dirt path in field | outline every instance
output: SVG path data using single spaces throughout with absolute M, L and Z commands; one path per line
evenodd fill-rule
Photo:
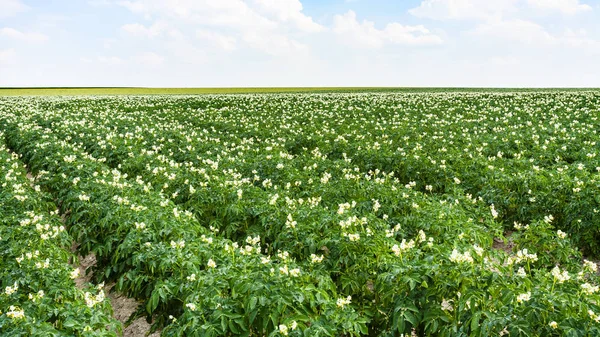
M 125 325 L 130 316 L 135 312 L 142 302 L 137 301 L 133 299 L 113 291 L 114 283 L 105 286 L 105 294 L 110 300 L 113 311 L 113 317 L 123 323 L 124 328 L 123 333 L 123 337 L 160 337 L 160 331 L 148 334 L 152 324 L 147 323 L 144 317 L 138 318 L 126 327 Z M 79 269 L 79 277 L 75 279 L 76 286 L 80 289 L 84 289 L 86 285 L 90 283 L 92 278 L 92 273 L 87 273 L 87 270 L 96 265 L 96 259 L 95 255 L 91 254 L 87 256 L 78 256 L 78 261 L 73 261 L 73 265 Z M 35 178 L 28 170 L 26 176 L 29 181 L 31 187 L 34 187 L 35 182 Z M 60 214 L 62 224 L 64 224 L 69 213 L 69 210 L 65 213 Z M 77 248 L 77 244 L 75 242 L 71 248 L 71 252 L 75 252 Z
M 134 299 L 124 296 L 112 290 L 115 284 L 112 283 L 105 286 L 105 292 L 111 303 L 113 310 L 113 317 L 122 322 L 125 327 L 123 331 L 123 337 L 140 337 L 144 336 L 153 337 L 160 337 L 160 331 L 148 335 L 151 325 L 152 324 L 147 323 L 144 317 L 138 318 L 126 327 L 125 324 L 129 318 L 137 309 L 142 304 Z M 86 270 L 96 265 L 96 257 L 92 254 L 85 257 L 79 256 L 79 263 L 76 265 L 80 272 L 80 276 L 75 281 L 77 287 L 83 289 L 86 284 L 90 283 L 92 275 L 89 272 L 86 276 Z

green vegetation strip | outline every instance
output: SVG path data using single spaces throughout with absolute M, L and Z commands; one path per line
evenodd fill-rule
M 595 91 L 599 89 L 589 88 L 570 88 L 566 89 L 554 88 L 445 88 L 411 87 L 270 87 L 209 88 L 154 88 L 132 87 L 51 87 L 43 88 L 0 88 L 0 96 L 75 96 L 98 95 L 192 95 L 215 94 L 246 94 L 269 93 L 344 93 L 379 92 L 413 93 L 450 92 L 524 92 L 541 91 L 545 92 L 566 91 Z
M 16 155 L 9 153 L 4 144 L 4 134 L 0 133 L 0 214 L 0 253 L 2 257 L 0 264 L 0 282 L 2 286 L 0 296 L 0 333 L 4 336 L 116 336 L 121 329 L 120 323 L 111 318 L 111 308 L 101 287 L 82 290 L 76 288 L 74 280 L 78 275 L 78 269 L 67 263 L 74 256 L 69 252 L 72 242 L 58 216 L 58 211 L 46 194 L 41 191 L 39 186 L 31 186 L 22 163 Z
M 290 94 L 180 97 L 0 98 L 1 124 L 11 145 L 40 176 L 39 183 L 55 195 L 71 213 L 67 224 L 82 243 L 81 253 L 93 252 L 99 257 L 98 278 L 117 281 L 118 288 L 145 301 L 144 312 L 157 318 L 157 326 L 164 325 L 163 336 L 193 335 L 392 336 L 407 334 L 446 336 L 533 335 L 596 336 L 599 332 L 597 264 L 582 260 L 580 246 L 592 256 L 597 248 L 594 237 L 598 162 L 595 129 L 599 100 L 595 92 L 445 93 L 400 93 Z M 513 232 L 506 246 L 496 244 L 504 229 Z

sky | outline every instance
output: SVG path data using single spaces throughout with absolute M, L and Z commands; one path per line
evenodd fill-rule
M 61 86 L 224 87 L 354 86 L 451 87 L 600 87 L 600 0 L 126 0 L 0 0 L 0 87 Z

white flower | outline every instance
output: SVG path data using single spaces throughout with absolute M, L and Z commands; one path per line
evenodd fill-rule
M 374 199 L 373 202 L 373 210 L 375 213 L 379 210 L 381 206 L 379 202 L 379 201 Z
M 519 267 L 517 274 L 517 276 L 521 277 L 523 278 L 527 276 L 525 271 L 523 267 Z
M 288 327 L 285 325 L 282 324 L 278 326 L 279 330 L 279 331 L 282 335 L 287 336 L 288 334 Z
M 567 234 L 564 232 L 560 230 L 557 231 L 557 236 L 561 239 L 562 239 L 566 238 Z
M 597 263 L 586 260 L 584 260 L 584 269 L 585 269 L 593 273 L 596 273 L 598 269 Z
M 294 268 L 289 271 L 289 274 L 293 277 L 298 277 L 300 274 L 300 269 L 298 268 Z
M 292 229 L 296 227 L 297 223 L 298 222 L 294 221 L 291 214 L 288 214 L 286 222 L 286 228 L 292 228 Z
M 188 308 L 192 311 L 195 311 L 196 309 L 196 305 L 193 303 L 187 303 L 186 306 Z
M 556 329 L 558 326 L 557 322 L 555 321 L 553 321 L 549 323 L 549 325 L 552 329 Z
M 6 313 L 6 316 L 14 320 L 19 319 L 25 319 L 24 310 L 14 306 L 10 306 L 9 308 L 9 312 Z
M 15 282 L 13 286 L 7 286 L 5 289 L 5 293 L 6 295 L 10 295 L 14 293 L 18 290 L 18 286 L 16 282 Z
M 494 219 L 498 217 L 498 213 L 495 209 L 494 205 L 493 203 L 490 207 L 490 209 L 492 216 Z
M 210 259 L 209 259 L 207 263 L 207 266 L 210 268 L 216 268 L 216 264 L 214 260 Z
M 78 196 L 79 200 L 82 201 L 89 201 L 90 199 L 90 197 L 88 195 L 82 194 Z
M 583 283 L 581 286 L 582 290 L 589 295 L 590 295 L 599 291 L 599 287 L 597 286 L 592 286 L 591 284 L 587 283 Z
M 401 252 L 399 247 L 396 243 L 392 248 L 393 253 L 397 256 L 401 256 L 400 255 Z
M 341 308 L 345 307 L 345 306 L 350 304 L 351 302 L 351 296 L 348 296 L 348 297 L 344 299 L 345 298 L 338 298 L 336 302 L 337 306 Z
M 517 300 L 518 303 L 523 303 L 521 302 L 529 301 L 532 293 L 528 292 L 526 293 L 525 293 L 518 295 Z
M 75 279 L 79 277 L 80 273 L 80 272 L 79 268 L 75 268 L 70 274 L 70 278 L 73 279 Z
M 349 234 L 347 235 L 349 240 L 353 242 L 361 240 L 360 239 L 360 234 L 356 233 L 357 234 Z
M 559 267 L 557 266 L 555 266 L 551 272 L 551 273 L 553 276 L 555 281 L 562 284 L 570 279 L 570 277 L 567 271 L 565 270 L 561 272 Z
M 451 300 L 449 301 L 445 299 L 444 298 L 441 304 L 441 309 L 444 311 L 448 311 L 450 312 L 454 310 L 454 309 L 451 303 L 450 304 Z
M 324 257 L 323 255 L 318 256 L 315 254 L 311 254 L 311 263 L 319 263 L 323 261 Z
M 176 242 L 172 240 L 170 243 L 171 247 L 175 249 L 180 248 L 184 248 L 185 246 L 185 241 L 183 240 L 179 240 L 181 241 Z
M 466 262 L 469 263 L 473 263 L 473 259 L 470 254 L 470 252 L 466 251 L 465 253 L 461 254 L 458 250 L 454 249 L 451 254 L 449 258 L 451 262 L 460 263 Z
M 478 256 L 482 256 L 484 251 L 484 249 L 480 247 L 476 244 L 475 243 L 473 247 L 475 251 Z

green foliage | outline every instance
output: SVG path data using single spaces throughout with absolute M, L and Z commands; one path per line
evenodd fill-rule
M 164 336 L 399 336 L 413 334 L 427 336 L 550 336 L 554 335 L 593 336 L 599 333 L 600 313 L 596 264 L 582 259 L 582 255 L 598 257 L 598 183 L 597 133 L 600 96 L 594 92 L 472 93 L 385 94 L 234 95 L 189 97 L 5 98 L 0 105 L 6 112 L 0 119 L 9 146 L 23 157 L 44 190 L 50 191 L 68 215 L 66 228 L 80 244 L 79 254 L 95 253 L 97 281 L 116 281 L 117 290 L 144 302 L 137 314 L 153 318 Z

